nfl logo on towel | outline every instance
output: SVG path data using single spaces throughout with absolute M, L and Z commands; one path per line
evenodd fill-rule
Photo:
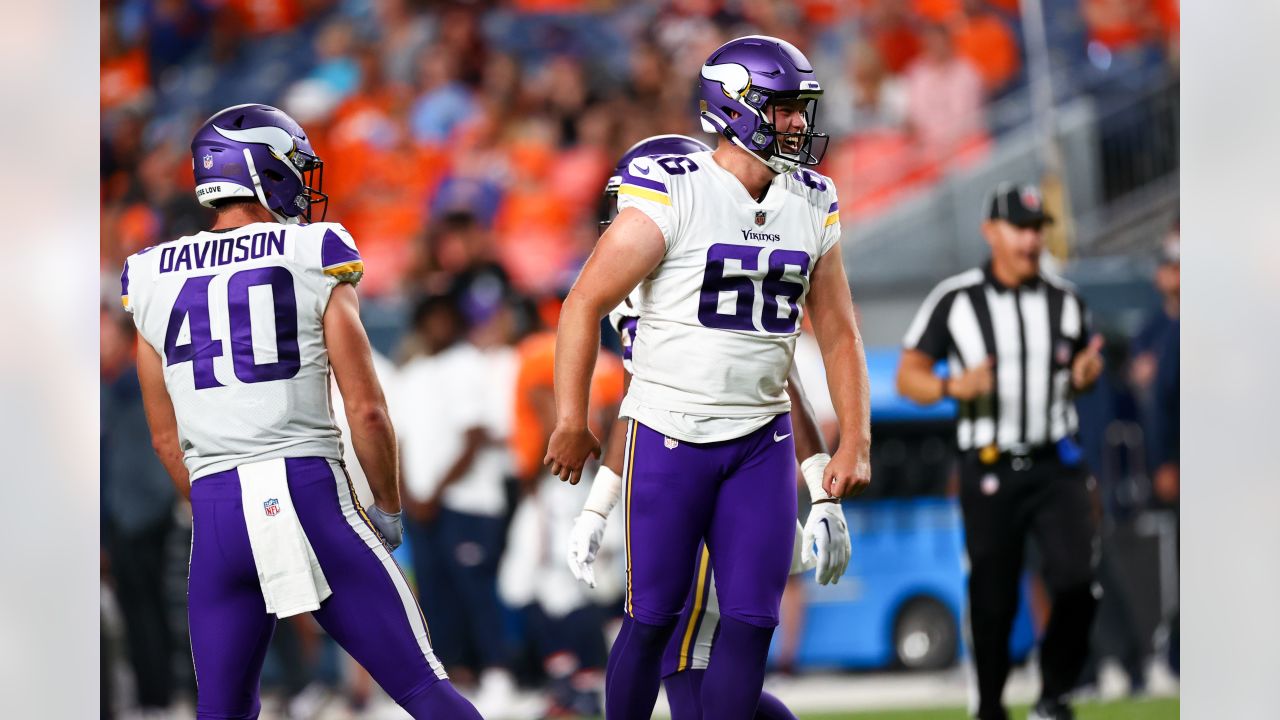
M 275 516 L 279 514 L 280 510 L 278 499 L 273 498 L 264 502 L 264 509 L 267 516 Z

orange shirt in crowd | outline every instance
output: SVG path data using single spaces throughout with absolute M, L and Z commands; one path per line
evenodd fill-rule
M 960 14 L 962 8 L 960 0 L 914 0 L 913 4 L 916 15 L 928 21 L 945 23 Z
M 955 25 L 952 37 L 957 52 L 971 61 L 982 76 L 985 88 L 989 92 L 999 89 L 1011 79 L 1020 67 L 1020 54 L 1016 41 L 1009 27 L 997 15 L 986 13 L 962 20 Z
M 301 21 L 301 8 L 298 0 L 230 0 L 227 5 L 249 34 L 264 35 L 284 32 L 296 26 Z
M 139 48 L 102 62 L 100 72 L 100 101 L 102 109 L 110 109 L 138 98 L 149 86 L 149 70 L 147 57 L 143 49 Z
M 515 394 L 514 426 L 511 435 L 510 442 L 518 476 L 527 480 L 537 477 L 542 471 L 542 464 L 552 428 L 544 426 L 534 405 L 533 394 L 536 390 L 553 391 L 554 383 L 555 331 L 545 331 L 530 336 L 517 347 L 517 376 Z M 599 354 L 591 384 L 588 416 L 592 430 L 598 438 L 604 437 L 604 430 L 599 415 L 603 409 L 615 407 L 621 402 L 623 394 L 623 369 L 620 360 L 611 353 L 602 350 Z

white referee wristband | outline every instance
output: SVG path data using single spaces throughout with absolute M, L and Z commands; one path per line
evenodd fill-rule
M 819 453 L 811 456 L 801 463 L 801 471 L 810 494 L 811 502 L 822 500 L 829 500 L 834 497 L 829 495 L 823 487 L 823 481 L 824 471 L 831 459 L 830 455 L 826 453 Z
M 609 468 L 602 465 L 598 470 L 592 483 L 588 497 L 582 509 L 592 511 L 606 518 L 617 503 L 621 495 L 623 482 L 621 477 Z

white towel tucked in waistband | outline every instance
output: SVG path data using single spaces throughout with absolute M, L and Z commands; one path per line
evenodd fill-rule
M 282 618 L 319 609 L 321 601 L 333 594 L 300 522 L 289 492 L 284 458 L 239 466 L 238 471 L 241 487 L 244 514 L 250 542 L 267 612 Z

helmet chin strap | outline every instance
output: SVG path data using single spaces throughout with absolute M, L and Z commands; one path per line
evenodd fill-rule
M 746 151 L 749 155 L 765 165 L 773 172 L 777 174 L 784 174 L 792 172 L 800 166 L 797 161 L 788 160 L 775 154 L 768 158 L 761 157 L 759 153 L 749 148 L 736 136 L 731 136 L 728 138 L 732 143 Z
M 737 137 L 736 133 L 732 133 L 720 119 L 709 113 L 702 113 L 703 129 L 709 132 L 715 132 L 730 140 L 733 144 L 739 147 L 752 157 L 764 164 L 773 172 L 777 174 L 784 174 L 792 172 L 799 167 L 799 162 L 791 160 L 774 155 L 767 159 L 762 157 L 755 151 L 749 148 Z M 775 136 L 774 144 L 778 143 Z
M 256 167 L 249 149 L 245 148 L 242 151 L 245 158 L 247 167 L 253 183 L 255 193 L 261 205 L 268 210 L 277 221 L 282 224 L 296 224 L 300 222 L 300 218 L 297 216 L 291 217 L 282 215 L 273 210 L 268 204 Z

